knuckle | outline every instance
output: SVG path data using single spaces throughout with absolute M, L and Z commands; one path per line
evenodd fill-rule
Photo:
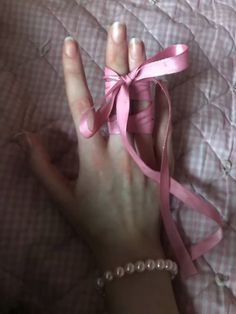
M 64 71 L 66 76 L 75 77 L 81 77 L 82 74 L 80 70 L 74 65 L 69 64 L 65 64 L 64 67 Z

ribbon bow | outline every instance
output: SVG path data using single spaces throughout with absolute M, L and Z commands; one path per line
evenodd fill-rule
M 221 216 L 214 207 L 182 186 L 177 181 L 170 177 L 169 172 L 167 145 L 168 139 L 170 135 L 171 121 L 171 103 L 167 88 L 156 77 L 179 72 L 182 71 L 188 67 L 188 46 L 179 44 L 171 46 L 148 59 L 141 65 L 129 73 L 123 76 L 118 74 L 110 68 L 105 67 L 106 93 L 103 104 L 98 110 L 94 112 L 94 125 L 92 130 L 88 126 L 88 116 L 89 112 L 85 112 L 82 117 L 80 123 L 80 132 L 86 137 L 90 137 L 95 134 L 104 123 L 108 122 L 109 129 L 110 133 L 120 133 L 125 148 L 144 174 L 153 181 L 160 184 L 160 204 L 163 223 L 170 243 L 184 277 L 196 274 L 197 270 L 194 265 L 193 261 L 211 249 L 219 243 L 223 237 L 223 222 Z M 151 81 L 159 85 L 160 89 L 164 94 L 168 102 L 169 114 L 163 148 L 160 172 L 154 170 L 144 163 L 130 143 L 127 135 L 127 131 L 135 133 L 152 133 L 153 129 L 153 124 L 152 105 L 137 114 L 130 115 L 130 96 L 134 99 L 151 100 L 147 86 Z M 190 208 L 210 218 L 218 224 L 218 228 L 212 235 L 196 244 L 191 245 L 188 250 L 183 243 L 172 216 L 169 202 L 170 192 Z M 116 105 L 116 115 L 111 115 L 112 110 Z

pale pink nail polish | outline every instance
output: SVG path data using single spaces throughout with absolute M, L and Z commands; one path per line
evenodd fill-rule
M 124 24 L 120 22 L 116 22 L 112 24 L 112 38 L 114 42 L 118 44 L 123 42 L 126 38 L 125 24 Z
M 76 56 L 78 51 L 78 47 L 76 41 L 72 38 L 74 37 L 69 36 L 67 38 L 66 36 L 64 43 L 65 41 L 65 53 L 68 57 L 72 58 Z
M 141 40 L 138 38 L 133 37 L 132 39 L 131 37 L 130 44 L 130 57 L 133 59 L 138 59 L 143 56 L 144 51 L 143 48 L 142 40 Z

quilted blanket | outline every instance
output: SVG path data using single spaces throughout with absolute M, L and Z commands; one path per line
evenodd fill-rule
M 190 47 L 190 68 L 183 73 L 167 77 L 172 100 L 173 114 L 173 140 L 176 165 L 175 178 L 185 186 L 214 205 L 224 220 L 224 237 L 220 244 L 195 262 L 200 274 L 185 280 L 178 278 L 175 283 L 176 296 L 181 313 L 200 313 L 217 314 L 236 313 L 236 94 L 236 0 L 181 0 L 175 1 L 153 0 L 18 0 L 0 0 L 0 7 L 0 167 L 0 313 L 71 313 L 103 313 L 103 303 L 95 288 L 96 267 L 88 249 L 61 215 L 31 173 L 21 149 L 11 138 L 23 129 L 36 132 L 41 135 L 56 165 L 64 175 L 71 178 L 77 177 L 78 161 L 76 154 L 76 137 L 65 94 L 61 59 L 63 40 L 69 34 L 79 41 L 88 82 L 93 98 L 103 96 L 103 71 L 107 28 L 116 20 L 127 22 L 128 37 L 139 36 L 145 43 L 148 57 L 173 44 L 184 43 Z M 173 197 L 172 204 L 174 218 L 186 243 L 194 243 L 214 232 L 215 225 L 208 219 L 194 212 Z

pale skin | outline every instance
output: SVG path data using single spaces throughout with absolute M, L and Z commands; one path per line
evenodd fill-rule
M 74 122 L 78 138 L 78 152 L 80 160 L 80 168 L 78 178 L 73 184 L 61 175 L 51 162 L 48 154 L 41 140 L 36 134 L 24 132 L 28 145 L 28 156 L 33 172 L 48 192 L 51 197 L 59 206 L 60 211 L 79 233 L 83 235 L 93 252 L 101 270 L 110 269 L 126 263 L 148 258 L 166 258 L 160 240 L 160 219 L 158 188 L 156 184 L 145 177 L 130 157 L 124 148 L 120 135 L 111 135 L 105 139 L 99 132 L 88 140 L 80 134 L 79 127 L 80 119 L 83 112 L 93 105 L 92 98 L 87 85 L 78 43 L 72 39 L 66 39 L 64 45 L 62 55 L 67 96 L 70 109 Z M 162 314 L 179 313 L 177 308 L 169 274 L 164 272 L 148 272 L 129 276 L 106 286 L 106 300 L 111 314 L 148 314 L 157 313 Z M 127 42 L 126 25 L 117 23 L 108 29 L 106 53 L 106 65 L 120 74 L 125 74 L 139 65 L 145 60 L 145 48 L 143 42 L 137 41 Z M 155 169 L 159 169 L 162 143 L 167 115 L 163 98 L 158 113 L 155 141 L 156 145 L 153 149 L 153 139 L 151 135 L 140 135 L 130 136 L 131 141 L 135 144 L 141 157 L 147 164 Z M 149 103 L 142 101 L 132 101 L 132 111 L 142 110 Z M 171 144 L 168 143 L 169 155 L 172 156 Z M 173 157 L 170 166 L 173 172 Z

